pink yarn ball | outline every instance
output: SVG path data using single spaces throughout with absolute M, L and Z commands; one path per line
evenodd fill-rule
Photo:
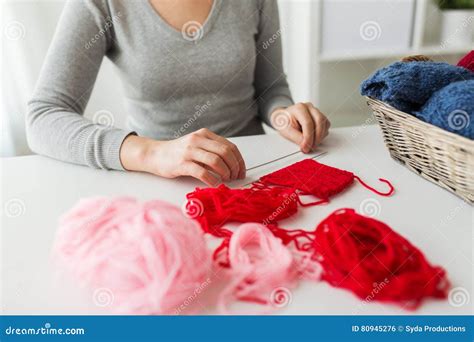
M 228 253 L 230 268 L 230 280 L 226 287 L 220 295 L 218 306 L 220 313 L 229 313 L 229 305 L 236 299 L 252 301 L 265 305 L 269 311 L 289 304 L 291 300 L 291 293 L 290 289 L 296 286 L 298 279 L 298 266 L 290 250 L 282 243 L 281 239 L 274 236 L 266 226 L 256 223 L 245 223 L 240 226 L 230 238 Z
M 203 235 L 197 224 L 183 215 L 178 207 L 158 200 L 141 203 L 132 198 L 105 198 L 101 197 L 82 200 L 61 218 L 53 253 L 53 258 L 76 278 L 81 285 L 96 292 L 94 300 L 98 305 L 104 305 L 100 301 L 107 300 L 113 311 L 123 314 L 170 314 L 176 312 L 196 290 L 207 280 L 211 266 L 211 259 L 206 247 Z M 98 298 L 101 288 L 109 298 Z

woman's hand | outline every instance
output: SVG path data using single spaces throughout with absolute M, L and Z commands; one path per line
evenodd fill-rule
M 273 111 L 271 115 L 271 122 L 274 128 L 279 131 L 282 136 L 299 145 L 301 149 L 304 153 L 308 153 L 317 146 L 328 134 L 330 123 L 326 116 L 310 103 L 298 103 L 286 108 L 278 108 Z
M 210 186 L 214 186 L 223 181 L 245 178 L 246 167 L 243 158 L 235 145 L 226 139 L 213 133 L 207 129 L 202 129 L 177 139 L 168 141 L 158 141 L 136 136 L 130 136 L 126 138 L 122 145 L 120 156 L 123 167 L 128 170 L 147 172 L 168 178 L 174 178 L 180 176 L 191 176 L 200 180 Z

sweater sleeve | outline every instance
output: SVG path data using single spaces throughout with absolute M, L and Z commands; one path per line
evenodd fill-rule
M 277 1 L 271 0 L 262 0 L 259 4 L 259 22 L 257 39 L 256 44 L 257 54 L 254 85 L 255 87 L 259 110 L 259 114 L 263 121 L 271 126 L 270 116 L 274 109 L 281 107 L 286 107 L 293 104 L 292 98 L 283 68 L 282 54 L 281 35 L 278 7 Z
M 69 0 L 66 4 L 60 19 L 33 95 L 28 104 L 28 112 L 26 116 L 26 127 L 29 146 L 34 152 L 64 161 L 91 166 L 95 168 L 124 170 L 120 160 L 120 149 L 123 141 L 131 132 L 104 125 L 96 124 L 82 116 L 92 91 L 103 58 L 112 45 L 113 23 L 117 19 L 109 14 L 106 0 Z

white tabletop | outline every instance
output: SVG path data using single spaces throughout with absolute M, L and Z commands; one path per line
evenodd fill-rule
M 2 212 L 1 221 L 2 291 L 1 308 L 4 314 L 96 314 L 108 312 L 91 304 L 91 300 L 71 284 L 55 282 L 49 256 L 59 216 L 73 206 L 82 197 L 102 195 L 130 195 L 142 200 L 161 199 L 181 206 L 186 194 L 201 184 L 191 179 L 168 180 L 145 174 L 95 170 L 90 168 L 59 162 L 39 155 L 2 159 Z M 333 129 L 321 149 L 329 152 L 319 159 L 323 163 L 351 171 L 376 188 L 385 187 L 376 180 L 381 177 L 391 180 L 397 192 L 390 198 L 377 196 L 355 182 L 348 191 L 336 197 L 327 205 L 302 209 L 296 216 L 281 222 L 281 226 L 287 228 L 300 227 L 311 228 L 336 209 L 347 207 L 368 212 L 372 209 L 377 218 L 385 222 L 423 251 L 430 262 L 443 266 L 447 271 L 453 287 L 460 287 L 471 297 L 469 302 L 459 306 L 448 301 L 428 300 L 414 314 L 472 314 L 473 288 L 473 208 L 453 195 L 421 178 L 391 159 L 384 145 L 378 126 Z M 346 290 L 332 288 L 328 284 L 305 281 L 292 292 L 292 303 L 276 313 L 288 314 L 412 314 L 393 305 L 363 302 Z M 295 146 L 275 134 L 232 139 L 241 150 L 248 167 L 270 160 L 297 150 Z M 245 183 L 267 173 L 304 158 L 302 153 L 250 172 Z M 207 308 L 207 312 L 214 313 L 214 308 Z

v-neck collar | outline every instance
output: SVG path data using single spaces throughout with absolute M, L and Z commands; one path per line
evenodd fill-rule
M 152 5 L 149 0 L 143 0 L 146 4 L 145 10 L 151 15 L 154 20 L 163 30 L 167 35 L 174 37 L 181 40 L 188 41 L 191 43 L 195 43 L 204 38 L 212 28 L 212 27 L 217 19 L 222 4 L 222 0 L 213 0 L 213 3 L 209 13 L 206 19 L 202 25 L 196 21 L 189 21 L 184 25 L 182 30 L 178 30 L 165 21 L 163 17 L 155 9 Z M 197 33 L 197 37 L 193 37 L 186 34 L 186 30 L 194 30 L 198 29 Z

